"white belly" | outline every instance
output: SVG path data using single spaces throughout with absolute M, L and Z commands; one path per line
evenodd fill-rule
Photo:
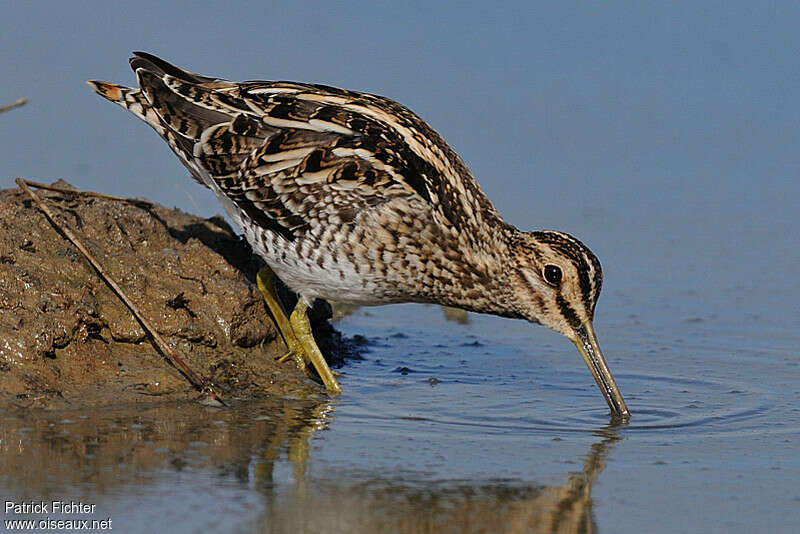
M 311 250 L 296 241 L 290 241 L 262 230 L 245 229 L 244 234 L 256 253 L 260 255 L 282 281 L 308 303 L 312 304 L 314 299 L 319 298 L 334 302 L 364 305 L 376 305 L 397 301 L 386 296 L 369 272 L 359 272 L 353 264 L 347 261 L 332 262 L 329 255 L 317 250 Z
M 205 171 L 201 176 L 220 201 L 230 217 L 240 228 L 254 251 L 261 256 L 280 279 L 310 306 L 317 297 L 334 302 L 364 305 L 378 305 L 396 302 L 421 301 L 398 280 L 393 280 L 379 270 L 379 247 L 369 245 L 370 238 L 361 243 L 360 253 L 349 257 L 342 252 L 347 248 L 347 236 L 336 228 L 313 229 L 293 241 L 252 224 L 247 217 L 221 190 Z

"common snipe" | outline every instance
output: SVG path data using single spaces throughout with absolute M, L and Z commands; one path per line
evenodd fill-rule
M 315 84 L 275 81 L 232 82 L 183 70 L 147 53 L 136 52 L 130 63 L 138 79 L 138 89 L 97 81 L 89 82 L 100 95 L 124 107 L 150 125 L 169 145 L 195 178 L 214 192 L 251 245 L 270 267 L 259 272 L 258 285 L 292 354 L 303 370 L 311 362 L 331 394 L 341 390 L 311 335 L 306 309 L 316 298 L 366 305 L 406 302 L 435 303 L 547 325 L 574 341 L 615 416 L 628 417 L 626 405 L 600 350 L 591 322 L 603 280 L 600 262 L 578 239 L 558 231 L 523 232 L 504 221 L 459 157 L 437 133 L 411 111 L 388 98 Z M 300 297 L 288 318 L 274 292 L 275 274 Z

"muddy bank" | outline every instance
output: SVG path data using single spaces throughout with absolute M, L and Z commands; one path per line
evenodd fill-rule
M 301 375 L 292 364 L 275 364 L 275 357 L 286 352 L 253 282 L 260 265 L 247 246 L 221 218 L 204 219 L 157 205 L 145 206 L 54 192 L 37 191 L 60 220 L 72 230 L 190 367 L 219 385 L 226 398 L 249 398 L 270 395 L 306 396 L 322 393 L 318 386 Z M 24 192 L 16 189 L 0 191 L 0 406 L 57 407 L 196 398 L 198 394 L 159 352 L 139 323 L 75 247 L 58 232 Z

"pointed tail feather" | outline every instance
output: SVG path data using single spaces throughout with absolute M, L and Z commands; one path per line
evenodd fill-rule
M 110 101 L 119 105 L 132 113 L 138 117 L 156 130 L 159 134 L 163 135 L 164 130 L 163 126 L 140 90 L 102 81 L 90 80 L 86 82 L 94 89 L 96 93 Z
M 87 80 L 87 84 L 91 86 L 95 91 L 96 93 L 113 102 L 120 104 L 125 101 L 125 94 L 133 90 L 132 89 L 124 86 L 96 80 Z
M 227 93 L 237 85 L 221 79 L 204 77 L 177 67 L 149 54 L 135 51 L 130 63 L 136 75 L 139 87 L 132 88 L 101 81 L 88 81 L 89 85 L 101 96 L 133 113 L 158 132 L 188 169 L 198 182 L 209 187 L 214 184 L 212 174 L 228 176 L 236 172 L 243 159 L 262 144 L 269 133 L 274 132 L 258 120 L 247 116 L 253 112 L 247 105 Z

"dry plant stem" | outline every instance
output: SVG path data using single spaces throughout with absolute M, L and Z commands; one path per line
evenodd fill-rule
M 31 197 L 38 207 L 58 230 L 72 242 L 94 267 L 102 278 L 125 304 L 151 337 L 159 350 L 169 359 L 171 363 L 181 371 L 191 384 L 217 401 L 224 405 L 225 404 L 212 386 L 200 377 L 178 357 L 150 323 L 138 310 L 134 304 L 118 285 L 115 280 L 106 273 L 101 265 L 89 252 L 69 229 L 57 221 L 50 210 L 28 186 L 38 187 L 36 183 L 17 178 L 16 183 Z M 72 193 L 76 191 L 63 190 Z M 53 189 L 49 185 L 47 189 Z
M 116 201 L 131 203 L 137 205 L 151 207 L 154 205 L 150 202 L 145 200 L 133 199 L 89 191 L 84 191 L 78 190 L 55 186 L 27 180 L 23 180 L 27 185 L 39 189 L 65 193 L 102 199 Z
M 28 102 L 28 98 L 21 98 L 11 104 L 1 107 L 0 108 L 0 113 L 3 113 L 24 105 Z

